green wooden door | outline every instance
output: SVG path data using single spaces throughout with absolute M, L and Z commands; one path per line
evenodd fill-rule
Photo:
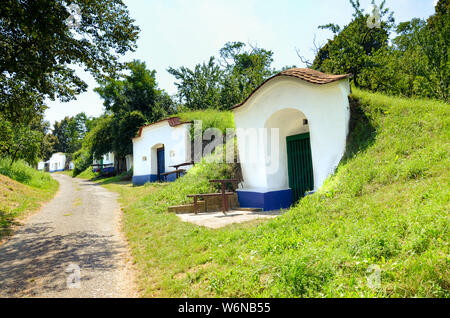
M 293 202 L 297 201 L 304 196 L 306 192 L 314 189 L 314 183 L 312 159 L 310 141 L 310 133 L 287 137 L 287 151 L 288 165 L 289 185 L 292 190 Z

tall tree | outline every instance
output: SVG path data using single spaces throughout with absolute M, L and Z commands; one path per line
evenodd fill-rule
M 94 90 L 103 98 L 106 112 L 106 116 L 97 124 L 89 134 L 91 140 L 90 147 L 91 151 L 96 157 L 100 157 L 104 154 L 113 151 L 119 160 L 123 160 L 126 155 L 132 153 L 132 143 L 131 139 L 135 136 L 140 126 L 148 122 L 154 122 L 166 116 L 174 111 L 174 104 L 169 95 L 158 88 L 156 80 L 156 71 L 147 69 L 146 63 L 136 60 L 127 64 L 129 74 L 119 79 L 111 78 L 106 78 L 100 82 L 100 86 Z
M 370 12 L 366 13 L 361 8 L 359 0 L 349 0 L 354 10 L 352 22 L 342 28 L 338 25 L 331 23 L 318 28 L 331 30 L 334 34 L 334 38 L 328 41 L 319 51 L 311 67 L 324 72 L 341 74 L 348 73 L 352 73 L 355 86 L 360 86 L 360 74 L 368 67 L 373 64 L 373 56 L 380 50 L 387 47 L 390 31 L 394 23 L 393 13 L 388 10 L 385 6 L 385 0 L 383 0 L 379 6 L 379 25 L 370 25 Z M 373 5 L 376 2 L 372 1 Z
M 74 65 L 82 66 L 96 78 L 100 78 L 106 74 L 114 75 L 122 68 L 118 58 L 129 50 L 134 50 L 139 29 L 133 24 L 134 20 L 130 18 L 126 7 L 121 0 L 89 0 L 3 0 L 0 7 L 0 112 L 10 114 L 13 122 L 22 119 L 22 115 L 44 110 L 43 100 L 59 98 L 63 101 L 72 99 L 81 92 L 86 91 L 87 85 L 75 73 Z
M 145 62 L 136 60 L 127 64 L 127 68 L 130 74 L 119 79 L 111 78 L 106 78 L 101 81 L 99 87 L 94 89 L 104 101 L 104 105 L 107 112 L 118 115 L 122 113 L 127 113 L 137 111 L 143 114 L 146 119 L 150 122 L 156 121 L 160 119 L 173 111 L 171 101 L 167 99 L 168 95 L 162 90 L 158 89 L 156 79 L 156 71 L 147 69 Z
M 227 110 L 244 99 L 265 80 L 277 72 L 271 66 L 273 59 L 273 52 L 268 50 L 251 45 L 247 48 L 245 44 L 241 42 L 227 42 L 220 51 L 221 60 L 221 64 L 225 67 L 224 74 L 222 81 L 221 102 L 223 108 Z
M 449 90 L 450 66 L 448 59 L 450 44 L 450 0 L 439 0 L 435 9 L 437 12 L 428 19 L 425 33 L 426 39 L 426 45 L 424 45 L 424 50 L 427 60 L 428 75 L 426 78 L 433 96 L 439 98 L 448 102 L 449 96 Z
M 211 57 L 207 63 L 197 64 L 192 70 L 186 67 L 181 67 L 178 69 L 171 67 L 167 71 L 175 77 L 179 100 L 187 109 L 228 109 L 235 104 L 243 100 L 247 95 L 275 72 L 270 66 L 273 61 L 273 52 L 250 45 L 247 47 L 243 42 L 227 42 L 219 52 L 220 58 L 217 63 L 215 58 Z
M 85 113 L 80 113 L 73 117 L 66 117 L 60 121 L 56 121 L 53 128 L 52 135 L 56 137 L 56 141 L 54 145 L 54 150 L 58 152 L 69 153 L 73 153 L 80 149 L 87 130 L 86 123 L 88 119 Z

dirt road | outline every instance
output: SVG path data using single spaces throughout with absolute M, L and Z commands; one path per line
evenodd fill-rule
M 120 207 L 117 202 L 117 195 L 92 182 L 74 179 L 62 174 L 52 175 L 61 185 L 54 199 L 43 207 L 41 211 L 29 218 L 6 243 L 0 246 L 0 297 L 131 297 L 136 296 L 131 266 L 124 239 L 120 231 Z

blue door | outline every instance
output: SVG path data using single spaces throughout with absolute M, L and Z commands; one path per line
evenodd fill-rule
M 157 149 L 157 160 L 158 176 L 158 180 L 161 181 L 162 181 L 162 179 L 160 175 L 163 173 L 165 173 L 165 165 L 164 152 L 164 148 L 161 148 Z

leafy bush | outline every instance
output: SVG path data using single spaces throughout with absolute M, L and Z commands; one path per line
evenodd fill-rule
M 97 177 L 98 177 L 98 173 L 94 173 L 92 170 L 92 167 L 89 165 L 85 170 L 77 175 L 76 176 L 74 171 L 74 177 L 77 176 L 78 178 L 85 179 L 93 179 Z
M 16 219 L 19 217 L 37 209 L 43 201 L 50 199 L 54 194 L 58 187 L 58 182 L 51 177 L 48 173 L 37 171 L 23 160 L 17 160 L 11 166 L 11 160 L 8 158 L 0 158 L 0 240 L 5 236 L 10 234 L 14 225 L 18 224 Z
M 48 173 L 38 171 L 22 160 L 16 160 L 11 167 L 11 160 L 8 158 L 0 158 L 0 174 L 4 175 L 12 179 L 24 184 L 31 186 L 35 188 L 46 188 L 51 183 L 55 182 Z
M 450 195 L 450 141 L 450 105 L 438 101 L 395 98 L 354 89 L 352 99 L 352 124 L 346 154 L 334 175 L 330 177 L 318 192 L 303 199 L 277 219 L 257 224 L 241 224 L 218 230 L 213 230 L 181 222 L 176 216 L 165 213 L 167 206 L 187 202 L 186 194 L 209 191 L 208 179 L 231 176 L 232 167 L 220 164 L 201 162 L 174 183 L 131 188 L 127 188 L 122 200 L 125 207 L 125 228 L 138 266 L 142 271 L 142 287 L 147 297 L 158 293 L 166 296 L 289 297 L 450 297 L 450 276 L 448 254 Z M 381 285 L 377 287 L 369 286 L 368 281 L 373 266 L 379 266 Z M 177 273 L 184 273 L 184 278 L 177 279 Z
M 189 121 L 202 120 L 202 132 L 209 128 L 217 128 L 225 135 L 227 128 L 232 128 L 233 130 L 235 126 L 234 121 L 234 117 L 231 111 L 221 111 L 209 109 L 209 110 L 198 111 L 184 112 L 175 115 L 179 117 L 184 121 Z M 191 132 L 191 137 L 194 138 L 193 129 Z

